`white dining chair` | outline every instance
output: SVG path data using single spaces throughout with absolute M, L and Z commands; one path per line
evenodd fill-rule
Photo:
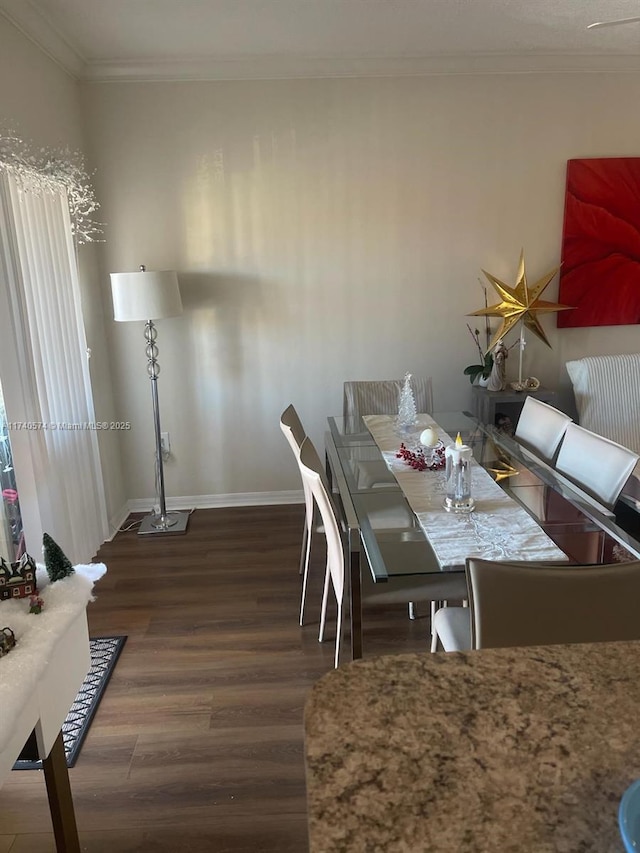
M 613 508 L 623 488 L 639 459 L 640 455 L 619 444 L 596 434 L 571 422 L 567 427 L 554 467 L 605 507 L 609 509 Z
M 332 500 L 321 475 L 322 465 L 311 439 L 307 438 L 302 443 L 300 454 L 300 467 L 303 483 L 317 505 L 325 531 L 327 555 L 319 635 L 319 641 L 323 642 L 324 636 L 329 588 L 330 583 L 335 595 L 337 606 L 336 635 L 334 665 L 338 668 L 342 633 L 342 615 L 345 572 L 344 546 L 341 528 Z
M 300 452 L 300 468 L 303 480 L 311 493 L 320 513 L 326 536 L 327 556 L 319 635 L 319 642 L 324 641 L 329 592 L 329 587 L 333 589 L 337 605 L 335 658 L 334 663 L 338 666 L 341 646 L 343 605 L 346 566 L 345 549 L 341 524 L 323 474 L 322 464 L 312 441 L 307 437 L 302 444 Z M 365 567 L 362 573 L 362 604 L 375 603 L 379 605 L 397 604 L 423 600 L 462 599 L 466 597 L 466 579 L 462 573 L 450 573 L 434 571 L 434 574 L 419 574 L 389 578 L 386 583 L 374 583 L 369 570 Z M 411 566 L 417 572 L 425 570 L 425 565 Z
M 466 565 L 467 582 L 469 589 L 469 608 L 450 607 L 437 610 L 432 631 L 432 651 L 436 651 L 439 643 L 445 651 L 468 651 L 486 648 L 634 640 L 640 639 L 640 619 L 637 614 L 640 597 L 640 561 L 602 565 L 579 566 L 566 564 L 540 564 L 532 562 L 499 562 L 469 558 Z
M 324 534 L 324 528 L 317 518 L 316 506 L 311 490 L 302 479 L 305 507 L 305 513 L 299 571 L 302 577 L 302 584 L 299 617 L 299 625 L 304 624 L 311 556 L 312 538 L 316 533 Z M 290 404 L 282 413 L 280 419 L 280 427 L 291 448 L 299 468 L 300 462 L 300 449 L 306 437 L 306 433 L 294 405 Z M 392 509 L 382 509 L 371 514 L 378 527 L 391 529 L 410 528 L 416 517 L 409 510 L 402 507 L 396 507 Z M 328 488 L 324 468 L 319 468 L 320 474 Z M 367 485 L 359 484 L 359 488 L 367 488 Z
M 302 577 L 302 586 L 299 619 L 299 623 L 302 627 L 304 621 L 304 617 L 310 560 L 312 536 L 315 527 L 314 506 L 314 500 L 310 490 L 303 479 L 303 488 L 305 507 L 305 514 L 300 562 L 300 573 Z M 290 404 L 283 412 L 280 417 L 280 426 L 293 452 L 298 468 L 300 467 L 300 449 L 306 437 L 306 433 L 294 405 Z
M 525 401 L 517 423 L 514 435 L 516 440 L 547 462 L 552 462 L 568 426 L 572 422 L 572 418 L 550 405 L 537 399 L 532 396 L 528 396 Z

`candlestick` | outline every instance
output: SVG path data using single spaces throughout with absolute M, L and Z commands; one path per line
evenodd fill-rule
M 458 434 L 455 444 L 447 447 L 445 451 L 446 473 L 446 495 L 443 505 L 445 510 L 455 512 L 470 512 L 474 509 L 475 505 L 471 495 L 471 470 L 472 448 L 463 444 L 460 434 Z

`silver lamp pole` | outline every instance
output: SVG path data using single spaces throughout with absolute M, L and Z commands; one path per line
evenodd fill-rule
M 118 321 L 134 321 L 145 320 L 145 333 L 147 362 L 147 371 L 151 384 L 155 438 L 155 463 L 159 505 L 159 514 L 152 513 L 143 519 L 138 530 L 138 534 L 167 533 L 185 533 L 189 516 L 188 512 L 167 512 L 166 505 L 158 392 L 157 382 L 160 369 L 158 361 L 157 334 L 154 319 L 176 316 L 182 313 L 182 306 L 176 273 L 171 271 L 147 272 L 145 267 L 141 265 L 139 273 L 111 273 L 112 292 L 114 307 L 114 319 Z

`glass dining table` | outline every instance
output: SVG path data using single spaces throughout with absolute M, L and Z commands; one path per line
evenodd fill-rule
M 444 572 L 464 573 L 464 555 L 446 559 L 434 547 L 433 538 L 412 508 L 394 472 L 400 463 L 389 465 L 389 453 L 385 456 L 363 418 L 328 417 L 328 430 L 325 435 L 326 470 L 345 528 L 349 561 L 347 584 L 350 608 L 351 649 L 353 660 L 362 657 L 363 642 L 362 607 L 362 572 L 369 572 L 375 584 L 384 584 L 396 577 L 418 577 Z M 612 510 L 605 507 L 524 448 L 511 436 L 479 421 L 467 412 L 451 412 L 422 416 L 414 429 L 396 430 L 398 451 L 401 444 L 410 449 L 418 449 L 420 433 L 431 417 L 435 421 L 446 445 L 459 433 L 465 444 L 472 448 L 474 460 L 555 544 L 566 561 L 576 564 L 593 564 L 640 559 L 640 513 L 621 500 Z M 502 552 L 491 548 L 482 555 L 491 560 L 503 557 Z M 415 472 L 415 477 L 434 477 L 434 471 Z M 483 507 L 480 500 L 474 512 L 482 517 Z M 435 472 L 444 485 L 444 472 Z M 448 514 L 441 508 L 443 523 Z

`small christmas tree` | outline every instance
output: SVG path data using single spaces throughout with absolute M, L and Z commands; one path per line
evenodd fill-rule
M 45 566 L 46 570 L 51 582 L 62 579 L 74 573 L 75 571 L 71 562 L 66 556 L 60 547 L 52 538 L 49 534 L 43 533 L 43 550 Z
M 412 426 L 417 422 L 417 412 L 414 394 L 411 385 L 411 373 L 405 373 L 404 383 L 399 400 L 398 423 L 399 427 L 406 428 Z

